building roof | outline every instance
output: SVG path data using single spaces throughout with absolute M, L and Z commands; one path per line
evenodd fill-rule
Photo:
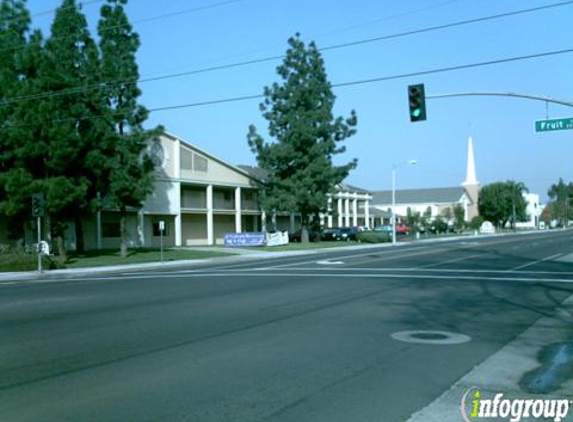
M 221 164 L 239 173 L 247 176 L 252 178 L 255 177 L 240 166 L 236 166 L 212 154 L 192 143 L 172 133 L 167 131 L 162 131 L 163 135 L 174 140 L 179 140 L 183 145 L 196 151 L 200 154 Z
M 341 191 L 346 192 L 354 192 L 364 194 L 371 194 L 371 192 L 367 190 L 342 182 L 338 186 Z
M 246 172 L 253 177 L 258 180 L 262 182 L 264 182 L 268 177 L 268 171 L 264 169 L 247 165 L 237 165 L 237 167 Z
M 463 187 L 449 187 L 445 188 L 414 189 L 404 190 L 396 190 L 396 203 L 403 204 L 450 204 L 458 202 L 464 194 L 469 197 L 466 191 Z M 392 203 L 392 193 L 391 189 L 386 191 L 376 191 L 372 192 L 373 197 L 372 204 L 375 205 L 386 205 Z
M 263 182 L 267 180 L 268 176 L 268 171 L 265 169 L 257 167 L 246 165 L 237 165 L 237 167 L 246 172 L 250 175 L 258 180 Z M 370 191 L 342 182 L 338 186 L 339 190 L 343 192 L 354 192 L 362 194 L 370 194 Z

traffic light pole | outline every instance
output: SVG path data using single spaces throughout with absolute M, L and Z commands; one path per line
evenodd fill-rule
M 41 232 L 41 217 L 37 216 L 37 222 L 38 242 L 38 273 L 42 274 L 42 256 L 43 252 L 41 246 Z
M 453 97 L 472 96 L 496 96 L 513 97 L 533 100 L 542 101 L 547 103 L 551 103 L 569 107 L 573 107 L 573 102 L 569 101 L 561 100 L 549 97 L 540 96 L 522 93 L 504 92 L 462 92 L 460 93 L 441 94 L 431 95 L 425 95 L 425 99 L 436 99 Z

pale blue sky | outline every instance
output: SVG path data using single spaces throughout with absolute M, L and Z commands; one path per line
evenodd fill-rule
M 354 108 L 359 117 L 358 134 L 346 141 L 347 151 L 345 159 L 358 158 L 359 166 L 346 181 L 371 190 L 390 189 L 392 164 L 418 158 L 419 165 L 399 168 L 398 188 L 416 188 L 458 186 L 464 180 L 467 140 L 470 135 L 474 138 L 477 174 L 481 184 L 510 179 L 524 182 L 532 191 L 545 197 L 548 186 L 560 177 L 573 182 L 573 131 L 538 133 L 534 132 L 534 120 L 546 118 L 546 103 L 508 98 L 474 97 L 427 100 L 427 122 L 409 123 L 406 90 L 408 84 L 424 82 L 427 95 L 473 91 L 507 91 L 525 93 L 573 101 L 573 53 L 478 68 L 337 88 L 336 114 L 346 115 Z M 551 4 L 558 1 L 522 0 L 379 0 L 328 1 L 322 0 L 131 0 L 127 10 L 143 43 L 138 56 L 142 78 L 188 71 L 284 54 L 288 37 L 299 31 L 305 41 L 315 40 L 319 48 Z M 547 10 L 324 52 L 329 79 L 334 84 L 415 72 L 573 48 L 573 4 Z M 255 124 L 266 135 L 266 122 L 261 118 L 258 106 L 260 99 L 151 113 L 150 125 L 163 124 L 167 130 L 234 164 L 256 164 L 246 141 L 248 125 Z M 263 87 L 277 80 L 276 70 L 279 60 L 242 67 L 141 84 L 143 105 L 151 108 L 194 103 L 263 93 Z M 28 0 L 29 9 L 35 14 L 58 8 L 61 0 Z M 94 29 L 101 2 L 85 1 L 84 11 Z M 549 118 L 573 117 L 573 108 L 549 105 Z M 54 14 L 40 14 L 34 18 L 34 26 L 47 32 Z

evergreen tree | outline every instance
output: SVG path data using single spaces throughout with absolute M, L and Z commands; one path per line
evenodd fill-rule
M 98 27 L 100 38 L 100 48 L 102 56 L 101 74 L 106 83 L 103 90 L 110 113 L 110 120 L 113 126 L 112 143 L 112 156 L 108 158 L 109 183 L 106 200 L 110 205 L 120 210 L 121 256 L 127 257 L 127 234 L 125 221 L 128 209 L 140 209 L 146 197 L 153 189 L 153 162 L 146 150 L 148 143 L 161 130 L 145 131 L 142 126 L 148 115 L 147 110 L 137 102 L 141 92 L 136 83 L 139 77 L 138 68 L 135 55 L 140 45 L 139 36 L 133 30 L 123 8 L 128 0 L 108 0 L 108 4 L 101 7 L 101 17 Z
M 19 58 L 21 50 L 26 47 L 27 43 L 26 37 L 29 30 L 30 20 L 29 13 L 26 8 L 24 0 L 13 1 L 9 0 L 1 0 L 0 5 L 0 147 L 0 213 L 7 215 L 14 215 L 21 210 L 22 204 L 12 198 L 21 191 L 14 187 L 13 180 L 18 144 L 13 128 L 17 123 L 14 116 L 14 105 L 8 101 L 19 94 L 21 90 L 21 79 L 23 71 Z
M 40 184 L 42 189 L 46 194 L 46 207 L 52 221 L 51 228 L 56 238 L 61 262 L 67 262 L 64 237 L 67 221 L 75 220 L 77 230 L 81 227 L 80 217 L 94 197 L 94 184 L 103 164 L 97 159 L 103 155 L 98 153 L 106 136 L 107 129 L 105 120 L 93 117 L 102 115 L 105 109 L 102 94 L 98 91 L 83 88 L 94 86 L 99 80 L 99 54 L 95 43 L 90 35 L 85 17 L 74 0 L 63 0 L 62 5 L 57 9 L 50 36 L 46 43 L 39 79 L 41 91 L 54 94 L 39 101 L 39 113 L 42 123 L 41 132 L 38 137 L 46 144 L 41 150 L 44 174 Z M 83 237 L 80 229 L 77 237 L 80 241 Z
M 348 119 L 332 116 L 335 97 L 327 77 L 324 62 L 315 44 L 311 42 L 307 48 L 298 35 L 288 40 L 289 48 L 283 63 L 276 69 L 282 80 L 282 84 L 275 83 L 264 89 L 265 100 L 260 106 L 263 116 L 269 123 L 268 129 L 270 136 L 277 140 L 273 143 L 266 143 L 252 124 L 249 129 L 248 142 L 260 166 L 268 171 L 268 178 L 265 182 L 261 197 L 262 207 L 268 211 L 279 211 L 300 212 L 302 221 L 302 242 L 307 242 L 309 217 L 327 210 L 328 195 L 334 193 L 337 185 L 345 179 L 351 169 L 356 168 L 356 160 L 341 166 L 333 165 L 333 156 L 346 151 L 339 143 L 354 134 L 357 118 L 353 110 Z

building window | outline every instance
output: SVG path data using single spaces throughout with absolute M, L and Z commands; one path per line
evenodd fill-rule
M 208 170 L 208 162 L 206 158 L 198 155 L 194 153 L 194 171 L 199 172 L 207 172 Z
M 181 169 L 188 170 L 192 170 L 193 168 L 193 153 L 190 151 L 186 149 L 182 148 L 181 151 L 180 159 L 180 163 Z
M 170 226 L 168 222 L 167 221 L 163 222 L 165 223 L 165 228 L 162 235 L 161 233 L 159 225 L 159 221 L 153 223 L 153 236 L 156 237 L 160 237 L 161 235 L 165 236 L 169 236 L 170 232 Z
M 121 237 L 120 223 L 118 222 L 106 222 L 102 223 L 102 237 L 107 238 L 117 238 Z

